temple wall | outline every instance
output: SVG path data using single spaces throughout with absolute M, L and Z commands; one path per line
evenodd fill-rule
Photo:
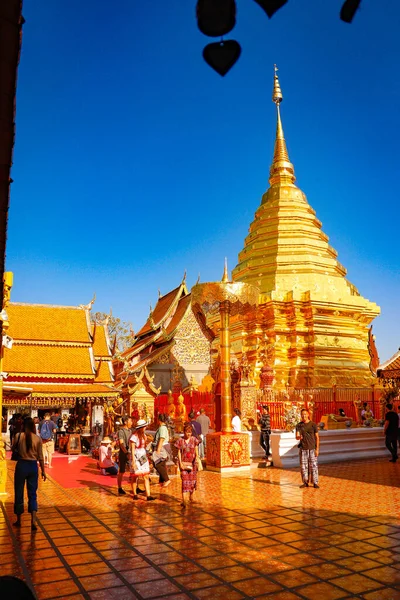
M 154 377 L 154 384 L 157 388 L 161 386 L 163 393 L 167 393 L 169 389 L 173 389 L 175 376 L 173 372 L 177 363 L 181 369 L 181 383 L 182 389 L 188 387 L 193 376 L 195 382 L 200 385 L 204 376 L 208 374 L 210 362 L 210 351 L 211 345 L 194 316 L 192 310 L 188 310 L 181 322 L 174 337 L 175 343 L 171 352 L 164 356 L 156 363 L 152 363 L 149 367 L 149 371 Z

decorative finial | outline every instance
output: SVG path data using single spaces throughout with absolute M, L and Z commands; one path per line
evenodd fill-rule
M 150 304 L 150 317 L 152 315 L 153 311 L 153 309 L 151 303 Z
M 227 262 L 227 258 L 225 257 L 224 269 L 223 276 L 221 281 L 225 283 L 229 282 L 228 267 Z
M 290 161 L 286 145 L 280 114 L 280 104 L 282 101 L 283 97 L 277 73 L 278 69 L 276 65 L 274 65 L 274 83 L 272 96 L 272 100 L 275 104 L 277 109 L 277 126 L 273 160 L 270 170 L 270 180 L 271 185 L 280 183 L 291 184 L 295 182 L 294 168 Z
M 274 84 L 272 97 L 272 101 L 278 106 L 282 101 L 283 97 L 278 77 L 277 73 L 278 69 L 276 64 L 274 64 Z
M 200 274 L 199 272 L 198 277 L 196 283 L 196 285 L 200 283 Z
M 161 292 L 159 288 L 158 290 L 158 297 L 160 300 L 161 296 Z
M 185 269 L 182 281 L 182 283 L 185 283 L 186 282 L 186 278 L 187 274 L 186 269 Z

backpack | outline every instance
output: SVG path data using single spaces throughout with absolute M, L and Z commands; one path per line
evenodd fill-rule
M 48 421 L 45 421 L 42 425 L 40 431 L 40 437 L 44 440 L 50 440 L 52 437 L 52 431 L 51 429 Z

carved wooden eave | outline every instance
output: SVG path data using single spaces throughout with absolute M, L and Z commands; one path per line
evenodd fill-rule
M 140 370 L 140 374 L 134 374 L 133 377 L 134 382 L 133 385 L 128 384 L 127 387 L 129 395 L 132 396 L 141 389 L 145 389 L 149 393 L 155 397 L 159 395 L 161 391 L 161 385 L 158 389 L 153 385 L 154 376 L 155 375 L 151 376 L 146 366 Z

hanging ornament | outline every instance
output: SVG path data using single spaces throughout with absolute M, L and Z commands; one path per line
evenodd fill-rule
M 219 37 L 225 35 L 233 29 L 236 23 L 236 7 L 235 0 L 198 0 L 196 10 L 196 15 L 199 30 L 204 34 L 211 37 Z
M 341 8 L 340 17 L 341 20 L 347 23 L 351 23 L 354 16 L 359 7 L 361 0 L 346 0 Z
M 241 48 L 238 42 L 234 40 L 222 41 L 208 44 L 203 51 L 203 57 L 207 64 L 223 77 L 237 61 L 241 53 Z
M 266 13 L 269 18 L 271 18 L 274 14 L 276 12 L 283 6 L 287 3 L 287 0 L 255 0 L 255 1 Z

